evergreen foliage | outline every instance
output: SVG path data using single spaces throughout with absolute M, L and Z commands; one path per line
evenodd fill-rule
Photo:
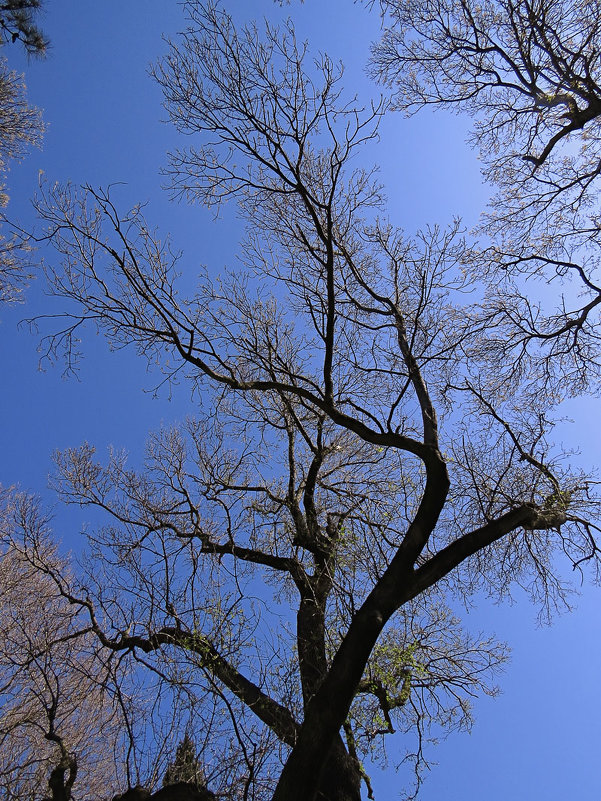
M 204 774 L 199 760 L 196 754 L 194 744 L 187 732 L 177 747 L 174 761 L 170 763 L 165 773 L 163 781 L 163 786 L 167 786 L 181 782 L 187 783 L 199 789 L 204 788 Z
M 44 56 L 48 46 L 48 41 L 40 29 L 34 21 L 42 6 L 41 0 L 7 0 L 0 5 L 0 41 L 3 43 L 19 41 L 30 55 Z

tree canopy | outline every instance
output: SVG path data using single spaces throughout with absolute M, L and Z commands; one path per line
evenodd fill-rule
M 58 454 L 55 487 L 63 501 L 96 510 L 105 522 L 89 534 L 89 556 L 79 570 L 57 559 L 33 498 L 10 499 L 2 533 L 7 555 L 43 581 L 72 628 L 36 649 L 45 656 L 67 643 L 91 658 L 85 677 L 103 689 L 109 725 L 115 720 L 116 781 L 135 786 L 149 736 L 156 758 L 152 780 L 182 778 L 184 761 L 218 798 L 359 801 L 362 787 L 373 797 L 366 761 L 385 760 L 388 738 L 403 731 L 419 788 L 429 738 L 470 725 L 470 697 L 496 691 L 495 676 L 507 657 L 505 645 L 464 630 L 451 607 L 483 590 L 498 599 L 523 586 L 546 613 L 565 599 L 567 567 L 599 579 L 597 482 L 551 440 L 561 400 L 596 385 L 596 208 L 594 198 L 599 36 L 592 4 L 425 1 L 379 3 L 387 23 L 370 68 L 391 91 L 365 107 L 343 89 L 343 69 L 296 40 L 293 24 L 236 27 L 224 7 L 187 2 L 188 26 L 154 70 L 170 121 L 189 144 L 173 151 L 166 173 L 173 195 L 218 210 L 225 201 L 235 201 L 246 228 L 240 264 L 219 273 L 207 266 L 190 292 L 191 266 L 139 206 L 122 211 L 115 189 L 44 184 L 36 202 L 49 289 L 65 308 L 58 327 L 47 329 L 42 352 L 76 370 L 83 330 L 103 333 L 114 348 L 131 347 L 169 382 L 186 382 L 199 408 L 194 418 L 149 436 L 144 468 L 134 470 L 118 450 L 103 464 L 89 444 Z M 477 237 L 435 223 L 411 237 L 387 217 L 384 190 L 359 153 L 378 138 L 382 118 L 398 109 L 413 112 L 428 104 L 449 105 L 475 116 L 475 142 L 499 194 Z M 147 706 L 119 702 L 134 681 L 146 682 Z M 186 733 L 174 757 L 167 730 Z M 536 290 L 544 281 L 560 290 L 553 298 Z M 56 752 L 59 768 L 79 746 Z M 77 787 L 64 770 L 61 792 Z

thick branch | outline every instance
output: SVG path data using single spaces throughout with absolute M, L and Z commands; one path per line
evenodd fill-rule
M 117 651 L 138 648 L 147 653 L 157 650 L 164 645 L 180 647 L 201 657 L 202 666 L 214 675 L 284 742 L 292 747 L 296 741 L 298 726 L 288 709 L 284 707 L 264 693 L 259 687 L 244 676 L 225 659 L 203 635 L 195 633 L 189 633 L 174 627 L 164 627 L 147 638 L 139 636 L 122 636 L 117 640 L 113 640 L 96 631 L 105 646 Z
M 560 526 L 567 521 L 565 512 L 540 510 L 534 504 L 524 504 L 489 523 L 468 533 L 454 541 L 416 570 L 412 582 L 412 598 L 437 582 L 469 557 L 511 532 L 520 527 L 531 530 L 544 530 Z

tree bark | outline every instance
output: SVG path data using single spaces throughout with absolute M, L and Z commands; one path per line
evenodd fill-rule
M 361 801 L 361 775 L 360 768 L 356 760 L 347 751 L 339 734 L 334 741 L 321 775 L 318 792 L 316 797 L 317 801 Z

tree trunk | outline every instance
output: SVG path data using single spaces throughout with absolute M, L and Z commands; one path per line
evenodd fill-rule
M 341 738 L 338 734 L 333 744 L 328 758 L 323 769 L 316 798 L 317 801 L 361 801 L 361 775 L 358 763 L 348 752 Z

